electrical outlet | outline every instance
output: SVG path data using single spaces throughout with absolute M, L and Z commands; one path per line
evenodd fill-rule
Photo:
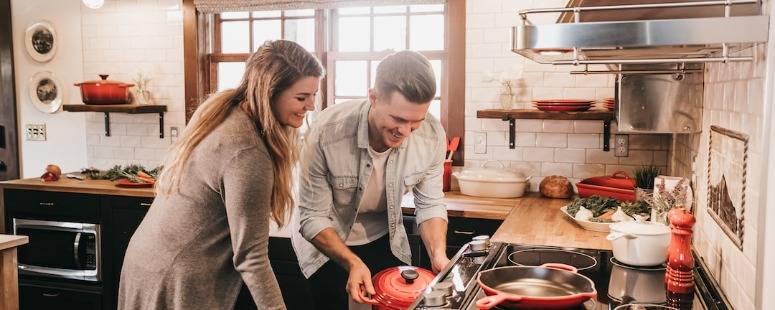
M 179 128 L 175 126 L 171 126 L 173 127 L 170 127 L 170 142 L 171 144 L 177 141 L 177 140 L 179 136 Z
M 629 136 L 625 134 L 616 134 L 615 137 L 614 145 L 615 151 L 615 156 L 618 157 L 627 157 L 629 152 Z
M 485 132 L 478 132 L 475 134 L 474 153 L 479 154 L 486 154 L 487 150 L 487 133 Z
M 46 125 L 44 124 L 25 124 L 25 137 L 27 141 L 47 141 Z

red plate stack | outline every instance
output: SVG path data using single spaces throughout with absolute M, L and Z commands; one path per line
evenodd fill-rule
M 613 111 L 615 108 L 615 99 L 613 98 L 607 98 L 602 100 L 603 106 L 605 108 L 609 110 L 609 111 Z
M 584 111 L 588 110 L 592 107 L 594 100 L 578 99 L 545 99 L 543 100 L 534 100 L 533 102 L 536 108 L 543 111 Z

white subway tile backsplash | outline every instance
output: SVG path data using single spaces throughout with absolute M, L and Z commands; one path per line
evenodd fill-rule
M 518 132 L 543 132 L 543 120 L 525 119 L 519 119 L 515 121 L 515 130 Z
M 574 131 L 576 133 L 591 133 L 598 134 L 602 133 L 603 129 L 603 121 L 588 121 L 582 120 L 580 121 L 573 121 Z
M 538 133 L 536 137 L 536 145 L 540 147 L 563 147 L 561 148 L 567 147 L 567 134 L 563 133 Z
M 515 142 L 516 146 L 521 147 L 531 147 L 536 146 L 536 133 L 524 132 L 520 132 L 515 134 Z
M 584 149 L 563 149 L 557 148 L 559 149 L 555 149 L 554 160 L 555 162 L 564 163 L 586 163 L 586 153 Z
M 541 175 L 546 176 L 555 175 L 568 176 L 572 175 L 572 171 L 573 167 L 571 163 L 552 163 L 544 162 L 541 166 Z
M 497 147 L 492 147 L 493 155 L 493 159 L 503 161 L 519 161 L 523 159 L 523 149 L 521 148 L 510 149 L 508 146 L 499 146 Z
M 636 165 L 640 166 L 653 164 L 653 151 L 632 150 L 631 148 L 627 157 L 619 157 L 619 163 L 625 165 Z
M 600 139 L 601 141 L 600 134 L 568 134 L 568 148 L 597 148 L 601 147 Z
M 586 163 L 597 164 L 619 164 L 619 158 L 615 156 L 613 151 L 604 151 L 601 149 L 586 149 Z
M 589 178 L 591 177 L 605 175 L 605 165 L 601 164 L 577 164 L 573 166 L 573 172 L 572 177 L 579 179 Z
M 558 72 L 556 73 L 552 72 L 548 72 L 544 74 L 544 78 L 543 83 L 545 87 L 558 88 L 573 87 L 575 83 L 575 77 L 565 72 Z
M 508 134 L 507 132 L 499 131 L 490 131 L 488 132 L 487 133 L 487 145 L 490 146 L 499 146 L 508 145 Z
M 553 162 L 554 158 L 554 149 L 549 147 L 526 147 L 522 150 L 524 150 L 523 158 L 525 161 L 540 162 Z
M 572 131 L 572 121 L 562 120 L 543 120 L 543 132 L 560 133 L 567 133 Z

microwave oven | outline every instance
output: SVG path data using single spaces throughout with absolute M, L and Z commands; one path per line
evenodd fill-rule
M 18 248 L 18 267 L 20 274 L 26 274 L 40 276 L 64 278 L 96 282 L 101 280 L 101 233 L 99 224 L 50 221 L 13 218 L 13 233 L 19 235 L 25 235 L 29 237 L 29 244 Z

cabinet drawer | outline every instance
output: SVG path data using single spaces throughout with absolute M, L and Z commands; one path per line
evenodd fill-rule
M 448 224 L 447 242 L 448 246 L 461 246 L 468 242 L 470 242 L 473 237 L 480 235 L 487 235 L 492 236 L 503 221 L 497 220 L 477 219 L 469 218 L 462 218 L 450 217 Z
M 70 289 L 55 287 L 20 284 L 19 289 L 19 304 L 21 310 L 56 309 L 95 310 L 102 309 L 101 303 L 102 295 L 100 292 Z
M 44 217 L 47 219 L 54 219 L 69 220 L 76 219 L 80 222 L 88 222 L 99 223 L 100 214 L 99 201 L 99 196 L 95 195 L 70 193 L 26 190 L 17 190 L 9 189 L 5 191 L 5 200 L 6 214 L 7 218 L 19 216 L 35 218 Z

